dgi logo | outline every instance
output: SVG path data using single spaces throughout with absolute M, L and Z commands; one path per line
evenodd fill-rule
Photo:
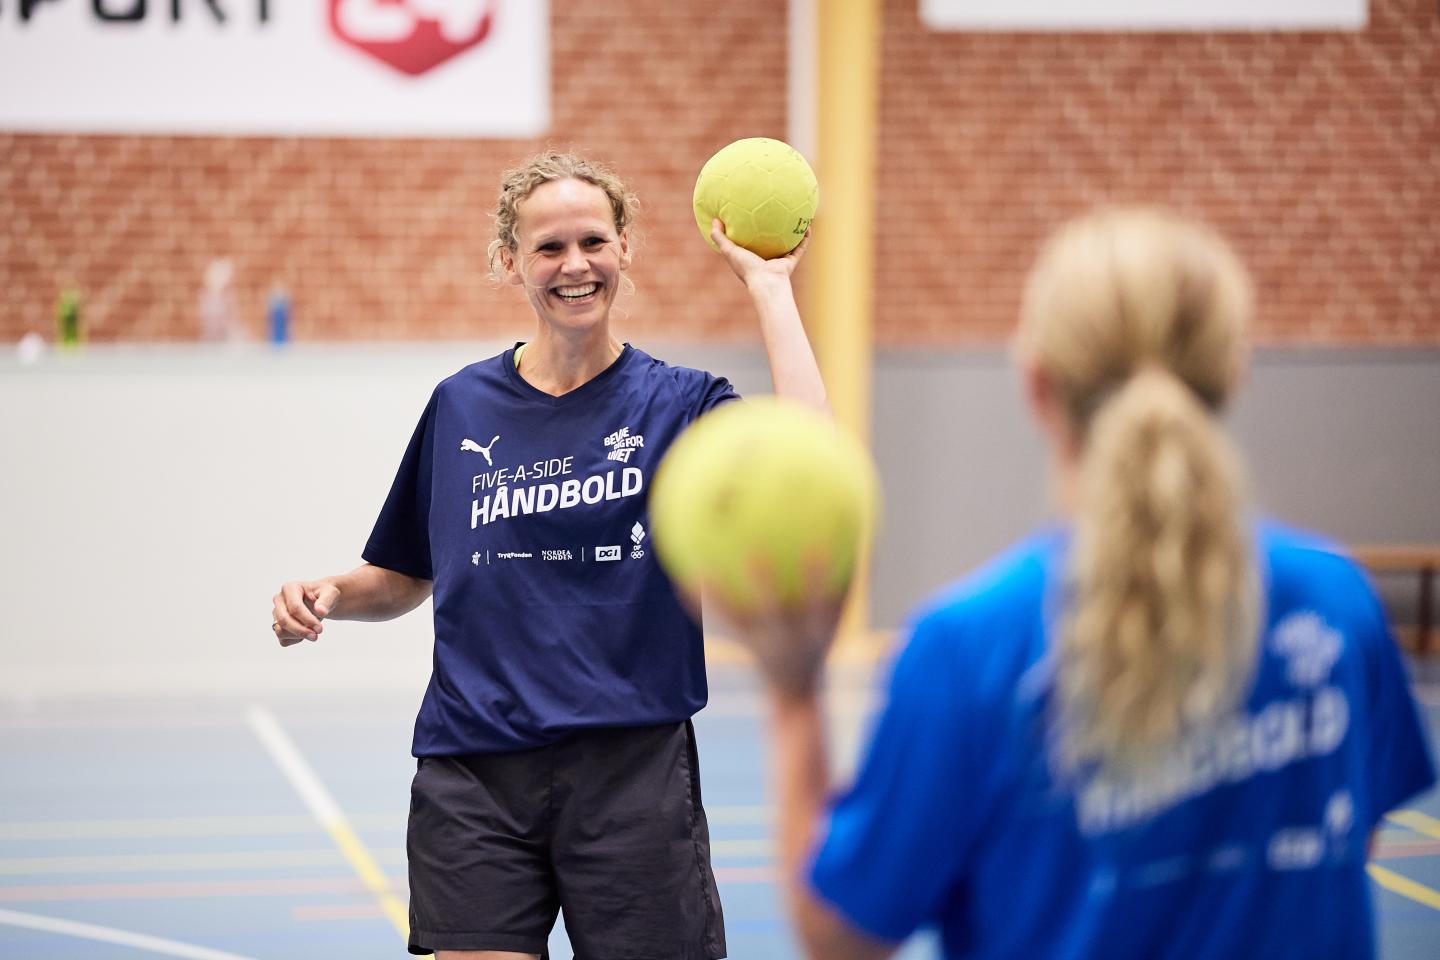
M 499 0 L 329 0 L 329 23 L 334 34 L 342 41 L 411 76 L 421 75 L 483 42 L 490 32 Z

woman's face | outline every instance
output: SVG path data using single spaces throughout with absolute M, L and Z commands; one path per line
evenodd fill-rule
M 617 230 L 607 193 L 591 183 L 569 178 L 549 181 L 534 189 L 517 207 L 516 251 L 501 250 L 501 262 L 509 282 L 522 286 L 540 322 L 568 331 L 580 331 L 606 323 L 622 275 L 631 263 L 627 235 Z

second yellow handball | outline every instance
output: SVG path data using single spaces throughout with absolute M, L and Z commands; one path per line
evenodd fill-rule
M 710 234 L 712 220 L 718 217 L 724 224 L 728 239 L 768 260 L 785 255 L 801 242 L 818 208 L 819 192 L 817 178 L 804 156 L 783 141 L 760 137 L 737 140 L 718 151 L 703 165 L 696 182 L 693 198 L 694 217 L 702 235 L 714 247 Z
M 797 603 L 815 583 L 806 577 L 811 563 L 822 562 L 820 588 L 835 596 L 845 592 L 867 553 L 876 522 L 879 485 L 871 457 L 859 440 L 822 414 L 802 404 L 772 397 L 762 397 L 728 404 L 702 418 L 680 436 L 661 463 L 652 488 L 649 508 L 658 559 L 679 588 L 694 597 L 703 583 L 715 589 L 725 604 L 738 612 L 754 609 L 758 591 L 774 592 L 785 603 Z

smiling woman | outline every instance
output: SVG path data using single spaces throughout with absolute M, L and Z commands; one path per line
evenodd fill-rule
M 610 309 L 631 261 L 628 227 L 618 227 L 609 199 L 602 186 L 581 180 L 569 178 L 547 181 L 534 189 L 516 211 L 513 247 L 501 246 L 496 255 L 505 281 L 522 287 L 540 322 L 538 340 L 530 356 L 545 355 L 562 348 L 557 340 L 583 339 L 596 324 L 608 324 Z M 618 357 L 619 347 L 611 338 L 610 351 Z
M 537 320 L 533 339 L 455 373 L 436 388 L 415 432 L 358 568 L 342 576 L 286 583 L 274 598 L 273 631 L 283 646 L 318 638 L 327 619 L 390 619 L 410 611 L 434 592 L 435 644 L 432 678 L 416 722 L 409 838 L 411 953 L 492 960 L 540 956 L 560 909 L 577 956 L 651 956 L 703 960 L 726 956 L 722 912 L 712 871 L 691 718 L 708 699 L 701 631 L 649 550 L 649 481 L 671 443 L 698 417 L 738 396 L 724 377 L 664 363 L 613 337 L 610 314 L 631 263 L 635 197 L 613 173 L 586 158 L 552 152 L 533 159 L 502 178 L 489 265 L 494 277 L 523 291 Z M 717 220 L 711 236 L 727 264 L 746 286 L 759 319 L 776 393 L 825 409 L 825 392 L 793 298 L 790 278 L 806 247 L 769 261 L 730 243 Z

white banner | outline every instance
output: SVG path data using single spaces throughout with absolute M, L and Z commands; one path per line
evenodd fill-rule
M 1152 0 L 920 0 L 921 20 L 933 29 L 980 31 L 1218 31 L 1299 30 L 1363 30 L 1368 22 L 1368 0 Z
M 0 130 L 44 132 L 422 137 L 535 137 L 549 127 L 549 25 L 547 0 L 0 0 Z

